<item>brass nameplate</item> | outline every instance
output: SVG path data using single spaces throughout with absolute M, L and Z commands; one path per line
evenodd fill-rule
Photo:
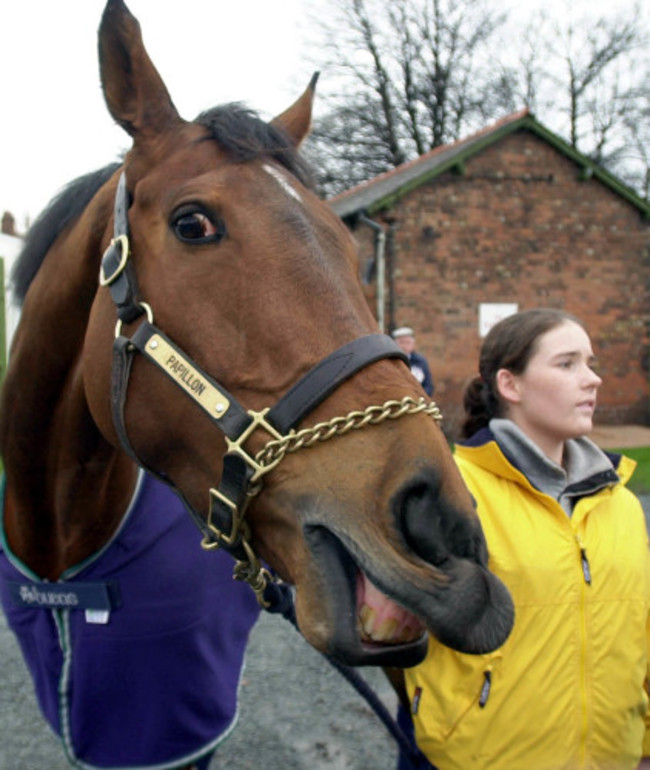
M 223 417 L 230 405 L 229 400 L 216 388 L 211 384 L 177 351 L 159 335 L 155 334 L 147 341 L 146 347 L 147 355 L 151 358 L 195 400 L 204 410 L 217 419 Z

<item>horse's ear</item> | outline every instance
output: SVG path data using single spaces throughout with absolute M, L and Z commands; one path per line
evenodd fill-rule
M 150 59 L 144 47 L 139 23 L 126 6 L 122 0 L 108 0 L 100 23 L 98 44 L 101 81 L 106 103 L 112 116 L 133 138 L 161 133 L 181 121 L 180 117 L 159 74 Z
M 312 77 L 310 82 L 304 93 L 298 98 L 294 104 L 282 113 L 274 118 L 271 122 L 274 125 L 282 127 L 292 140 L 297 148 L 308 135 L 311 127 L 312 108 L 316 88 L 316 84 L 320 73 L 316 72 Z

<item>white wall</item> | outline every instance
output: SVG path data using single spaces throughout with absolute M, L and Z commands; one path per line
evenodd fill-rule
M 12 268 L 22 247 L 23 242 L 21 238 L 0 233 L 0 256 L 4 261 L 5 285 L 6 334 L 7 352 L 9 351 L 10 346 L 20 315 L 20 309 L 14 300 L 10 280 Z

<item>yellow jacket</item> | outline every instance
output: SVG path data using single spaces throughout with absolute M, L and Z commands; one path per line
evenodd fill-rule
M 635 768 L 642 754 L 645 732 L 649 589 L 648 543 L 643 511 L 637 498 L 624 487 L 636 464 L 623 456 L 611 483 L 577 502 L 570 518 L 554 498 L 537 490 L 505 456 L 488 429 L 480 442 L 456 448 L 456 461 L 477 505 L 490 552 L 490 567 L 509 587 L 515 604 L 515 626 L 507 642 L 493 654 L 474 656 L 457 653 L 431 639 L 426 661 L 405 673 L 418 746 L 440 770 L 582 770 Z M 650 755 L 650 740 L 643 753 Z

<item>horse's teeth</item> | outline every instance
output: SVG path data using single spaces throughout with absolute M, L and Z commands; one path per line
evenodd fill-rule
M 360 610 L 359 614 L 359 618 L 361 622 L 361 631 L 371 638 L 376 615 L 376 611 L 367 605 L 363 605 Z
M 399 626 L 398 621 L 393 618 L 385 619 L 376 627 L 377 616 L 377 612 L 366 605 L 362 605 L 359 614 L 362 632 L 370 639 L 377 642 L 388 641 L 393 641 Z
M 373 633 L 373 638 L 377 641 L 394 641 L 396 632 L 399 624 L 396 619 L 385 619 Z

